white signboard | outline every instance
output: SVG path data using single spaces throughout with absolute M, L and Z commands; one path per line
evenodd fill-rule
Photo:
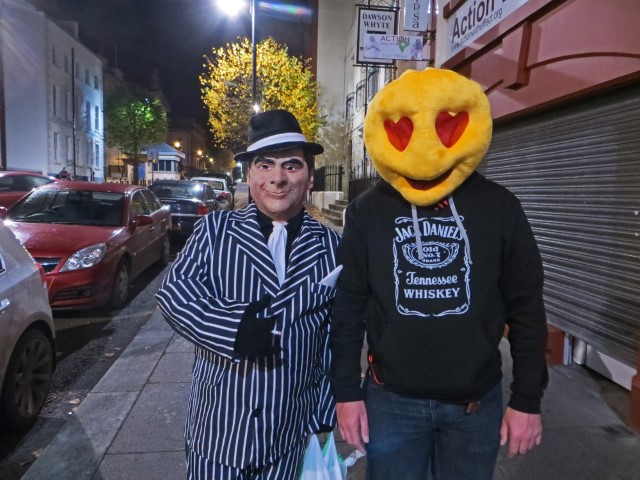
M 401 60 L 422 60 L 423 38 L 420 36 L 394 35 L 389 35 L 369 34 L 365 39 L 364 59 L 369 60 L 380 60 L 384 59 Z
M 404 17 L 403 26 L 405 31 L 412 31 L 425 32 L 430 29 L 431 9 L 431 0 L 406 0 L 404 7 Z
M 397 12 L 391 9 L 371 8 L 360 7 L 358 13 L 358 39 L 356 63 L 361 64 L 368 64 L 372 63 L 385 64 L 392 64 L 394 60 L 383 60 L 385 59 L 371 60 L 375 57 L 365 57 L 365 41 L 368 37 L 378 35 L 394 35 L 396 32 L 396 20 Z
M 528 0 L 467 0 L 454 14 L 447 19 L 447 58 L 449 58 L 470 44 L 476 39 L 498 24 L 521 6 L 527 3 Z

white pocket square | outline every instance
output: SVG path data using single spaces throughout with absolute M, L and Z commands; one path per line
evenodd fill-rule
M 336 283 L 341 271 L 342 271 L 343 267 L 344 266 L 340 265 L 324 277 L 319 283 L 319 284 L 324 286 L 335 287 Z

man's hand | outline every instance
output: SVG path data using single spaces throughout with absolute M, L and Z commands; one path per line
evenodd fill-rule
M 518 454 L 524 454 L 535 447 L 541 444 L 542 436 L 542 431 L 541 418 L 540 414 L 529 414 L 517 411 L 508 407 L 504 414 L 500 431 L 500 445 L 505 446 L 509 441 L 509 448 L 508 455 L 510 459 Z
M 368 420 L 364 401 L 337 403 L 336 407 L 338 424 L 341 436 L 348 444 L 356 448 L 363 453 L 366 453 L 363 443 L 369 443 Z

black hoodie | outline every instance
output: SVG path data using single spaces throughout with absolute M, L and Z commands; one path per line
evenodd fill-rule
M 502 372 L 498 346 L 507 323 L 513 363 L 511 408 L 528 413 L 539 413 L 542 394 L 547 382 L 547 371 L 544 356 L 546 341 L 546 322 L 542 297 L 543 273 L 539 251 L 521 205 L 512 193 L 475 172 L 449 197 L 448 204 L 432 207 L 414 207 L 384 180 L 353 201 L 347 209 L 344 233 L 339 250 L 339 261 L 344 267 L 338 283 L 330 341 L 332 353 L 331 379 L 337 403 L 364 399 L 360 371 L 361 349 L 366 329 L 372 373 L 386 388 L 399 394 L 456 403 L 464 403 L 478 400 L 501 380 Z

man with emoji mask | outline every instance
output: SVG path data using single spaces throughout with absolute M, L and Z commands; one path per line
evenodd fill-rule
M 369 107 L 364 126 L 365 146 L 383 180 L 349 204 L 339 258 L 344 267 L 338 283 L 330 341 L 332 355 L 331 380 L 337 404 L 338 425 L 345 441 L 367 453 L 368 479 L 425 479 L 429 472 L 435 480 L 491 480 L 500 444 L 508 446 L 509 455 L 523 454 L 541 442 L 540 402 L 548 379 L 545 360 L 546 322 L 543 301 L 543 271 L 539 251 L 522 207 L 513 194 L 474 171 L 490 146 L 492 123 L 488 99 L 479 85 L 450 70 L 409 71 L 380 90 Z M 501 355 L 498 347 L 506 327 L 513 361 L 513 378 L 508 406 L 503 413 Z M 368 345 L 368 371 L 361 387 L 360 358 L 365 331 Z

